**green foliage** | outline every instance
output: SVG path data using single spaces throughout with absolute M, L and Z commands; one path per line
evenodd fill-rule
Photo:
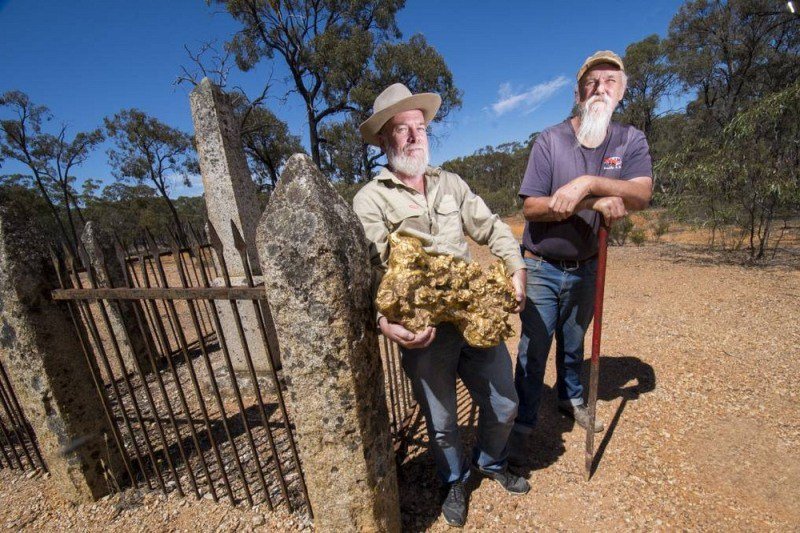
M 183 180 L 184 185 L 191 186 L 189 174 L 196 170 L 191 139 L 189 135 L 167 125 L 137 109 L 124 110 L 104 120 L 109 139 L 113 141 L 114 147 L 108 150 L 109 161 L 118 180 L 131 180 L 138 184 L 149 182 L 154 186 L 166 204 L 172 215 L 176 228 L 181 228 L 181 220 L 173 202 L 169 196 L 171 182 L 176 176 Z
M 519 188 L 526 168 L 531 146 L 537 134 L 532 134 L 526 143 L 515 142 L 502 144 L 496 147 L 485 147 L 471 155 L 450 160 L 442 164 L 443 169 L 456 173 L 464 179 L 475 193 L 482 197 L 492 211 L 502 215 L 508 215 L 519 211 L 521 203 L 518 197 Z
M 74 188 L 75 177 L 72 173 L 74 169 L 84 163 L 91 152 L 104 138 L 100 129 L 77 133 L 72 140 L 68 140 L 66 126 L 61 126 L 55 134 L 44 132 L 41 125 L 51 119 L 49 110 L 44 106 L 34 104 L 25 93 L 18 91 L 8 91 L 0 97 L 0 107 L 9 111 L 14 118 L 0 120 L 0 158 L 16 160 L 27 166 L 32 173 L 32 179 L 58 227 L 66 245 L 74 247 L 77 242 L 81 224 L 75 218 L 75 214 L 83 222 L 77 194 Z
M 242 143 L 250 164 L 254 179 L 260 190 L 273 190 L 279 177 L 279 173 L 287 159 L 296 153 L 305 153 L 299 137 L 290 133 L 287 124 L 281 120 L 267 108 L 259 105 L 237 109 L 241 118 L 241 133 Z
M 632 243 L 638 247 L 640 247 L 646 240 L 646 233 L 644 228 L 635 228 L 630 231 L 629 237 Z
M 628 79 L 625 97 L 621 103 L 622 109 L 621 120 L 634 126 L 643 131 L 652 144 L 652 135 L 654 131 L 653 124 L 659 114 L 657 110 L 662 99 L 672 91 L 675 81 L 675 76 L 671 69 L 666 56 L 666 51 L 664 43 L 656 34 L 628 46 L 623 58 Z
M 613 245 L 624 246 L 628 239 L 634 226 L 634 225 L 630 217 L 626 217 L 620 220 L 619 220 L 612 224 L 609 233 L 609 243 Z
M 800 58 L 797 53 L 800 42 L 800 24 L 797 17 L 771 0 L 730 0 L 726 1 L 692 0 L 683 4 L 670 23 L 668 40 L 666 44 L 672 68 L 686 88 L 696 90 L 697 97 L 687 110 L 698 119 L 708 123 L 709 133 L 728 124 L 734 116 L 749 104 L 773 92 L 780 91 L 800 76 Z
M 669 231 L 670 225 L 669 215 L 666 211 L 662 211 L 654 219 L 650 221 L 650 229 L 655 241 L 660 242 L 661 238 Z
M 462 92 L 455 87 L 452 74 L 442 56 L 420 35 L 414 35 L 406 42 L 393 43 L 385 42 L 377 47 L 372 68 L 366 73 L 361 81 L 351 92 L 353 110 L 348 118 L 342 122 L 325 124 L 320 128 L 323 154 L 322 161 L 323 168 L 332 178 L 350 183 L 370 180 L 383 154 L 380 149 L 364 144 L 357 126 L 370 116 L 375 97 L 391 84 L 400 82 L 406 85 L 412 93 L 437 92 L 442 98 L 442 104 L 433 122 L 444 121 L 452 110 L 460 108 Z
M 231 16 L 241 24 L 241 28 L 227 44 L 227 48 L 235 54 L 236 62 L 240 69 L 247 71 L 264 59 L 278 58 L 286 63 L 295 92 L 303 99 L 307 112 L 311 157 L 317 165 L 321 164 L 319 127 L 325 119 L 347 111 L 354 111 L 350 92 L 361 83 L 371 66 L 377 47 L 382 43 L 401 36 L 395 21 L 396 12 L 404 6 L 404 0 L 347 0 L 331 2 L 313 2 L 305 0 L 282 2 L 268 2 L 261 0 L 215 0 L 217 4 L 223 5 Z

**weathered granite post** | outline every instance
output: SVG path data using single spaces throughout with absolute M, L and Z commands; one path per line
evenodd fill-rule
M 263 271 L 271 273 L 264 282 L 274 315 L 292 414 L 316 527 L 324 531 L 400 531 L 398 487 L 385 398 L 383 372 L 371 308 L 371 272 L 365 236 L 356 215 L 306 155 L 296 154 L 288 161 L 258 229 L 257 240 Z
M 105 305 L 112 331 L 117 341 L 121 356 L 128 372 L 133 372 L 136 368 L 135 362 L 137 360 L 143 372 L 149 372 L 151 367 L 147 353 L 147 340 L 151 347 L 155 345 L 154 339 L 144 337 L 150 335 L 149 329 L 140 330 L 137 323 L 134 308 L 135 302 L 127 300 L 120 300 L 115 304 L 98 301 L 96 305 Z M 111 239 L 97 227 L 94 222 L 88 221 L 81 236 L 81 240 L 95 274 L 98 287 L 126 287 L 125 276 L 116 255 Z M 98 323 L 104 328 L 106 322 L 99 315 L 95 317 Z M 117 365 L 116 356 L 111 356 L 112 367 Z M 108 353 L 114 353 L 109 342 Z
M 22 406 L 36 435 L 40 448 L 60 494 L 72 501 L 90 501 L 108 493 L 109 487 L 104 477 L 105 465 L 114 468 L 121 463 L 113 441 L 106 444 L 104 437 L 108 428 L 102 405 L 80 346 L 75 328 L 65 308 L 50 300 L 50 291 L 58 285 L 42 232 L 19 210 L 12 207 L 1 207 L 0 213 L 0 355 Z
M 229 97 L 205 77 L 190 94 L 190 100 L 209 225 L 213 226 L 222 243 L 224 259 L 233 285 L 245 285 L 245 269 L 240 255 L 235 246 L 231 223 L 236 224 L 247 245 L 248 257 L 256 275 L 260 274 L 260 266 L 255 246 L 255 233 L 260 215 L 255 184 L 252 180 L 241 141 L 238 121 L 234 114 Z M 269 369 L 268 349 L 264 345 L 258 326 L 256 314 L 250 302 L 240 301 L 238 305 L 248 345 L 257 371 L 264 372 Z M 247 368 L 242 347 L 231 308 L 227 305 L 218 305 L 218 312 L 235 370 L 245 372 Z M 277 351 L 271 355 L 276 367 L 280 367 Z M 223 282 L 221 277 L 211 283 L 220 287 Z M 254 282 L 259 283 L 263 280 L 257 275 Z

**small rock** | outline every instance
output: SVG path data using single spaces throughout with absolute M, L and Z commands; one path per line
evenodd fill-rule
M 258 514 L 254 516 L 252 520 L 252 524 L 255 526 L 260 526 L 264 524 L 265 520 L 263 516 L 263 515 Z

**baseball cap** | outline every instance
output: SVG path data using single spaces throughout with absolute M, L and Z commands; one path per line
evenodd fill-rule
M 592 56 L 591 56 L 586 59 L 577 74 L 577 80 L 579 81 L 586 72 L 587 70 L 596 65 L 602 63 L 609 63 L 618 66 L 624 73 L 624 65 L 622 60 L 615 52 L 608 50 L 596 51 Z

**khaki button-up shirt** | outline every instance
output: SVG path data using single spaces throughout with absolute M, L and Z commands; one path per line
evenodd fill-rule
M 382 277 L 388 262 L 388 234 L 395 232 L 420 238 L 427 253 L 452 255 L 467 261 L 471 260 L 465 233 L 480 245 L 488 245 L 493 254 L 504 260 L 509 274 L 525 267 L 518 243 L 507 224 L 501 221 L 498 215 L 492 213 L 481 198 L 472 192 L 467 184 L 456 174 L 437 168 L 428 167 L 425 176 L 425 195 L 406 185 L 391 172 L 385 168 L 356 194 L 353 201 L 353 206 L 364 227 L 366 236 L 370 243 L 372 265 L 379 270 L 378 278 Z

